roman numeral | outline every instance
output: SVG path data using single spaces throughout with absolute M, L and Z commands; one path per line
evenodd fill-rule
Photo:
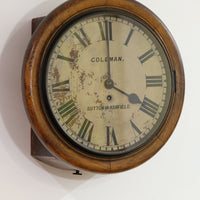
M 92 122 L 87 119 L 85 119 L 79 131 L 78 136 L 82 138 L 82 139 L 84 138 L 89 142 L 91 142 L 91 140 L 94 124 L 93 126 Z
M 75 32 L 74 34 L 75 36 L 84 47 L 86 47 L 91 44 L 90 41 L 87 36 L 83 29 L 82 28 L 79 30 L 81 34 L 81 36 L 77 33 Z
M 114 128 L 110 127 L 107 126 L 106 129 L 107 133 L 106 131 L 107 135 L 107 146 L 109 146 L 113 144 L 116 145 L 118 145 L 117 139 L 115 133 Z
M 135 131 L 139 134 L 143 133 L 139 130 L 139 129 L 133 122 L 133 121 L 130 120 L 131 125 Z
M 60 82 L 52 85 L 52 92 L 66 92 L 70 91 L 70 89 L 69 80 L 65 80 L 67 81 Z
M 127 46 L 128 46 L 128 44 L 133 34 L 134 30 L 132 29 L 131 29 L 128 36 L 126 41 L 124 45 Z
M 146 87 L 162 87 L 162 76 L 146 76 Z
M 104 24 L 105 22 L 105 29 L 103 28 L 103 24 L 102 22 L 98 22 L 99 28 L 101 35 L 102 40 L 108 40 L 106 39 L 111 40 L 113 40 L 112 31 L 112 22 L 105 21 Z
M 71 100 L 69 101 L 60 107 L 59 106 L 58 111 L 62 118 L 68 117 L 68 120 L 64 123 L 68 124 L 75 118 L 78 113 L 78 110 L 75 105 L 73 101 L 74 100 Z
M 146 97 L 145 97 L 143 102 L 140 108 L 140 110 L 152 117 L 156 117 L 155 116 L 159 107 L 159 105 Z
M 74 62 L 74 59 L 73 58 L 69 58 L 64 56 L 58 55 L 57 58 L 68 62 Z
M 154 51 L 151 49 L 149 50 L 143 54 L 143 55 L 139 57 L 140 62 L 143 64 L 144 63 L 152 57 L 154 56 Z

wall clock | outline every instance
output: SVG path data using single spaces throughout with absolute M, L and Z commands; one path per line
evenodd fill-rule
M 23 70 L 23 90 L 26 109 L 31 122 L 32 132 L 32 154 L 36 155 L 40 148 L 33 145 L 41 143 L 47 151 L 40 152 L 40 159 L 44 161 L 50 154 L 55 158 L 54 165 L 58 166 L 58 163 L 71 164 L 73 169 L 82 169 L 97 172 L 110 173 L 128 170 L 141 164 L 153 156 L 166 142 L 172 133 L 175 127 L 181 112 L 184 96 L 184 73 L 181 59 L 174 41 L 163 23 L 148 9 L 136 1 L 130 0 L 73 0 L 65 3 L 46 16 L 34 32 L 26 52 Z

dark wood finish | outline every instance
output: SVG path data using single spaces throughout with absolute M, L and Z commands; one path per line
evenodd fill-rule
M 36 159 L 44 163 L 57 168 L 71 171 L 75 175 L 82 175 L 80 171 L 73 166 L 69 165 L 68 163 L 64 162 L 60 159 L 56 157 L 49 152 L 38 138 L 34 131 L 31 128 L 31 156 L 32 156 Z
M 96 1 L 92 0 L 73 0 L 63 4 L 46 17 L 35 33 L 26 52 L 23 74 L 24 97 L 26 109 L 32 125 L 32 127 L 40 140 L 45 146 L 54 156 L 83 169 L 98 172 L 106 173 L 117 172 L 127 170 L 137 166 L 141 164 L 153 156 L 166 142 L 172 133 L 178 121 L 182 108 L 184 97 L 184 73 L 181 58 L 175 43 L 172 37 L 167 29 L 157 17 L 148 9 L 136 1 L 130 0 L 100 0 Z M 92 156 L 80 151 L 72 146 L 61 138 L 49 121 L 48 116 L 40 100 L 39 86 L 39 74 L 43 57 L 49 43 L 54 35 L 63 24 L 80 14 L 97 8 L 112 8 L 128 12 L 130 14 L 139 18 L 153 30 L 162 42 L 168 54 L 172 69 L 175 73 L 176 83 L 175 81 L 176 91 L 173 96 L 173 101 L 168 115 L 166 120 L 157 136 L 146 145 L 134 153 L 118 158 L 111 158 L 109 159 Z
M 39 25 L 45 17 L 38 17 L 40 18 L 36 18 L 32 19 L 32 35 L 34 33 Z
M 47 164 L 55 167 L 58 168 L 69 170 L 75 172 L 72 174 L 77 175 L 82 175 L 78 169 L 76 169 L 72 166 L 67 165 L 66 163 L 57 158 L 49 152 L 46 148 L 40 141 L 37 136 L 37 135 L 33 130 L 31 127 L 31 154 L 34 158 Z M 34 33 L 39 25 L 45 17 L 38 17 L 40 18 L 36 18 L 32 19 L 32 34 Z
M 47 164 L 49 164 L 50 160 L 55 159 L 56 161 L 56 159 L 44 146 L 39 140 L 34 132 L 32 128 L 31 129 L 31 155 L 35 158 Z M 40 18 L 36 18 L 32 19 L 32 34 L 34 33 L 36 29 L 45 17 L 38 17 Z
M 41 159 L 44 155 L 44 157 L 54 157 L 42 144 L 37 137 L 33 130 L 31 128 L 31 155 L 36 158 L 40 157 Z

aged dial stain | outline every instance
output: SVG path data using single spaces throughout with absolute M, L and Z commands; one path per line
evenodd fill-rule
M 49 55 L 46 72 L 46 89 L 49 104 L 54 117 L 66 136 L 82 147 L 96 153 L 107 155 L 114 154 L 119 155 L 126 152 L 133 151 L 154 136 L 161 126 L 170 105 L 172 84 L 171 83 L 171 72 L 167 57 L 161 44 L 151 31 L 146 28 L 143 24 L 134 19 L 109 11 L 111 12 L 100 12 L 96 14 L 91 14 L 75 21 L 71 26 L 66 28 L 57 40 Z

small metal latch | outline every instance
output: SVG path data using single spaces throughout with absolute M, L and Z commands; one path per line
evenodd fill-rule
M 72 174 L 75 175 L 82 175 L 82 173 L 78 170 L 74 170 L 76 171 Z

